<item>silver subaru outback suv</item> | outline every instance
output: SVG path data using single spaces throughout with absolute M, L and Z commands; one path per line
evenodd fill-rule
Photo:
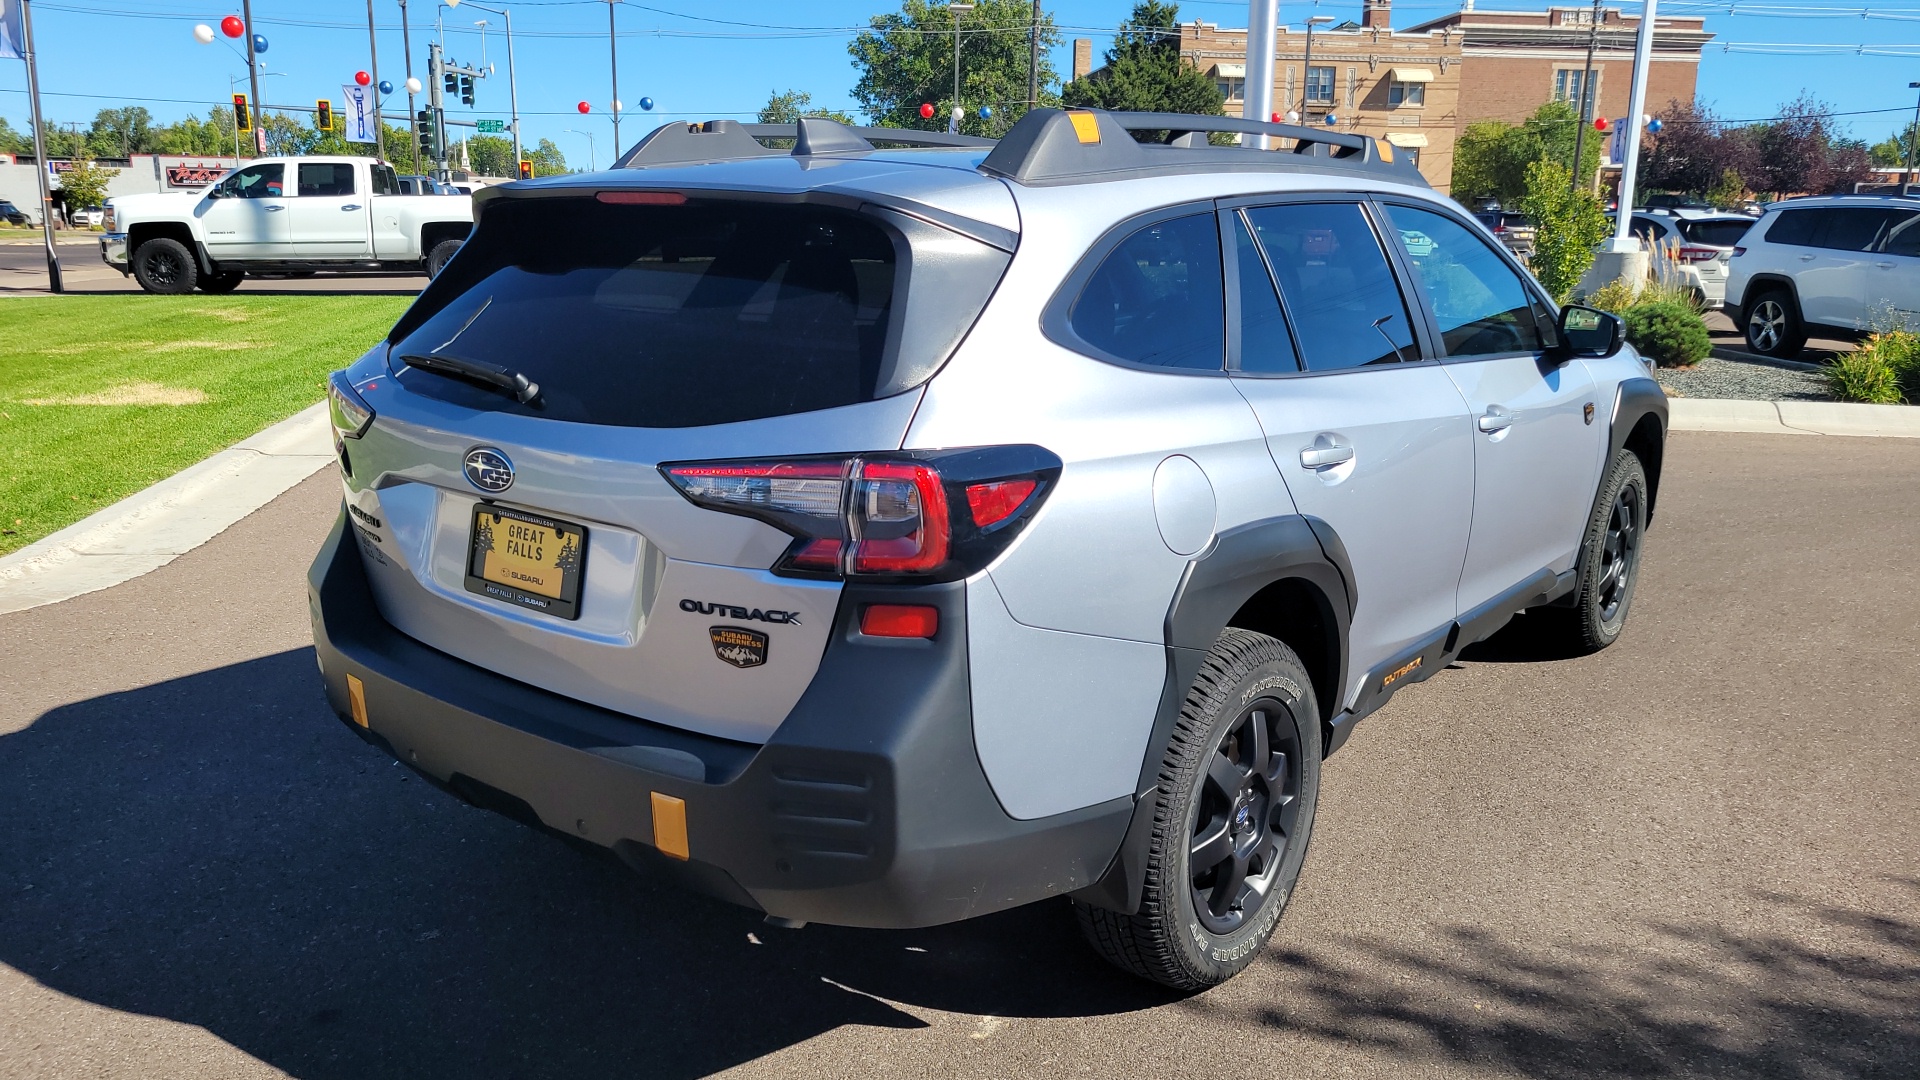
M 1516 616 L 1572 653 L 1611 644 L 1627 619 L 1660 477 L 1667 403 L 1610 315 L 1553 304 L 1493 238 L 1384 144 L 1347 134 L 1221 118 L 1037 109 L 996 142 L 802 120 L 797 126 L 666 125 L 606 171 L 489 188 L 477 196 L 474 235 L 379 345 L 330 381 L 345 509 L 309 575 L 313 625 L 329 703 L 355 733 L 458 796 L 792 924 L 924 927 L 1067 895 L 1091 944 L 1119 967 L 1176 988 L 1212 986 L 1245 967 L 1270 936 L 1305 860 L 1326 758 L 1368 714 Z M 1273 138 L 1281 150 L 1207 144 L 1217 131 Z

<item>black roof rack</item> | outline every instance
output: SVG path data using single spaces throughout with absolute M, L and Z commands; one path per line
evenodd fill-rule
M 695 164 L 773 156 L 871 152 L 885 145 L 924 148 L 987 148 L 996 145 L 991 139 L 898 128 L 848 126 L 827 118 L 803 117 L 794 124 L 745 124 L 730 120 L 664 124 L 645 137 L 616 162 L 615 168 L 638 168 L 655 166 Z M 769 145 L 761 140 L 791 140 L 791 149 Z
M 1409 157 L 1395 153 L 1389 145 L 1363 135 L 1229 117 L 1163 113 L 1113 112 L 1090 109 L 1037 109 L 1029 111 L 1006 133 L 981 165 L 982 170 L 1027 185 L 1059 184 L 1130 176 L 1199 171 L 1234 171 L 1275 168 L 1358 172 L 1406 183 L 1428 185 Z M 1288 142 L 1276 151 L 1237 146 L 1213 147 L 1207 137 L 1213 133 L 1264 135 Z M 1165 132 L 1165 142 L 1139 142 L 1132 134 L 1138 131 Z

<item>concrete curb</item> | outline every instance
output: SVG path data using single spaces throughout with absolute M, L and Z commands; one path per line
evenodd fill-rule
M 196 548 L 333 461 L 326 407 L 322 402 L 129 497 L 0 560 L 0 614 L 24 610 L 111 587 L 151 571 Z
M 1822 364 L 1770 357 L 1724 346 L 1714 346 L 1710 352 L 1713 357 L 1730 361 L 1749 363 L 1811 373 L 1818 373 L 1826 370 L 1826 365 Z
M 1920 407 L 1893 405 L 1869 405 L 1853 403 L 1670 398 L 1670 430 L 1871 437 L 1920 438 Z

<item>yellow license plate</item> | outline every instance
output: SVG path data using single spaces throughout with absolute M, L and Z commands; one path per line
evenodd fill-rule
M 586 530 L 580 525 L 482 503 L 474 511 L 466 580 L 467 590 L 571 620 L 578 617 L 578 599 L 587 546 Z

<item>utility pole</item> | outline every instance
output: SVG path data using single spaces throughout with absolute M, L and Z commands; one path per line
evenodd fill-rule
M 1632 212 L 1644 124 L 1642 120 L 1655 28 L 1657 0 L 1645 0 L 1637 35 L 1635 60 L 1628 115 L 1624 123 L 1628 124 L 1626 153 L 1619 192 L 1616 233 L 1610 249 L 1615 252 L 1637 250 L 1638 242 L 1631 236 Z
M 1917 98 L 1914 124 L 1909 131 L 1906 164 L 1902 174 L 1901 191 L 1905 195 L 1907 187 L 1912 181 L 1915 158 L 1915 140 L 1920 137 L 1920 98 Z M 1909 89 L 1920 89 L 1920 82 L 1909 82 Z
M 22 0 L 23 57 L 27 75 L 30 111 L 42 212 L 42 225 L 50 291 L 57 294 L 64 292 L 63 278 L 53 234 L 51 181 L 44 137 L 44 124 L 39 92 L 30 0 Z
M 429 110 L 433 118 L 435 151 L 434 157 L 436 179 L 446 180 L 448 171 L 447 144 L 442 77 L 444 64 L 439 43 L 430 41 L 428 67 L 429 78 L 427 87 L 429 100 Z
M 254 130 L 255 154 L 264 155 L 266 146 L 264 122 L 264 103 L 260 93 L 257 63 L 254 46 L 256 30 L 251 14 L 251 0 L 243 0 L 243 18 L 245 25 L 245 42 L 254 117 Z
M 1599 24 L 1602 16 L 1601 0 L 1594 0 L 1585 66 L 1579 91 L 1580 103 L 1577 111 L 1579 115 L 1570 182 L 1570 193 L 1578 190 L 1580 164 L 1583 159 L 1585 133 L 1592 120 L 1591 113 L 1597 105 L 1597 97 L 1592 90 L 1593 71 Z
M 417 109 L 413 87 L 414 83 L 411 65 L 411 39 L 408 25 L 407 0 L 398 0 L 401 14 L 403 41 L 403 55 L 408 101 L 409 128 L 414 166 L 417 171 L 422 169 L 420 146 L 416 121 Z
M 1244 93 L 1243 118 L 1267 123 L 1272 116 L 1278 0 L 1250 0 L 1249 6 L 1246 80 Z M 1267 135 L 1254 135 L 1251 146 L 1258 149 L 1268 149 L 1270 145 Z
M 613 98 L 611 105 L 614 141 L 612 156 L 614 163 L 618 162 L 620 155 L 620 120 L 621 106 L 619 98 L 617 78 L 617 39 L 615 17 L 615 5 L 619 0 L 608 0 L 609 8 L 609 42 L 611 79 Z
M 380 104 L 380 81 L 377 56 L 377 37 L 375 31 L 374 9 L 373 0 L 368 0 L 367 4 L 369 33 L 371 86 L 373 101 L 373 114 L 376 139 L 376 160 L 385 163 L 384 142 L 384 129 Z
M 1039 0 L 1032 0 L 1030 39 L 1029 79 L 1027 104 L 1029 110 L 1038 106 L 1040 41 L 1041 33 L 1041 9 Z

